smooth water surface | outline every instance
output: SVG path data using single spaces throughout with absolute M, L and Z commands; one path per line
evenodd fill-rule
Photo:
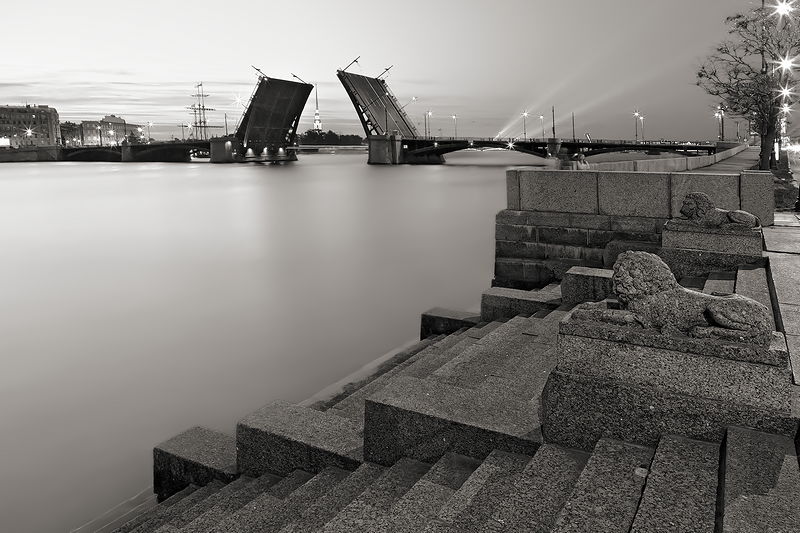
M 0 354 L 0 530 L 14 533 L 64 531 L 77 527 L 151 484 L 151 447 L 189 427 L 201 424 L 233 434 L 236 420 L 275 398 L 298 402 L 418 335 L 420 312 L 434 306 L 477 309 L 481 291 L 489 286 L 493 265 L 493 218 L 505 203 L 504 165 L 537 162 L 519 154 L 454 154 L 444 166 L 367 166 L 364 155 L 306 155 L 297 163 L 284 166 L 134 163 L 25 163 L 0 165 Z

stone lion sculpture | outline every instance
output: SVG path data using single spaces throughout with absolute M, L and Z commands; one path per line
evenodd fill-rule
M 714 227 L 758 228 L 760 224 L 759 218 L 748 212 L 740 210 L 727 210 L 716 208 L 709 196 L 701 192 L 691 192 L 685 196 L 680 212 L 692 223 L 699 226 Z
M 573 313 L 573 319 L 591 320 L 617 324 L 659 329 L 662 334 L 679 333 L 695 337 L 761 344 L 769 344 L 772 332 L 771 312 L 763 305 L 749 298 L 739 295 L 718 296 L 701 293 L 680 286 L 668 266 L 657 255 L 639 251 L 630 251 L 620 254 L 613 268 L 613 287 L 622 309 L 604 309 L 602 303 L 581 304 Z

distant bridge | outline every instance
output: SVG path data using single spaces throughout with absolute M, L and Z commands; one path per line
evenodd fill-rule
M 210 142 L 206 140 L 190 141 L 172 141 L 137 144 L 127 144 L 103 146 L 66 147 L 61 149 L 61 159 L 69 161 L 95 161 L 118 162 L 189 162 L 192 156 L 208 156 L 210 152 Z
M 495 148 L 517 151 L 542 157 L 555 156 L 565 159 L 577 153 L 582 153 L 587 156 L 610 152 L 631 151 L 672 152 L 684 155 L 714 154 L 717 149 L 715 144 L 706 142 L 696 143 L 692 142 L 603 140 L 590 141 L 561 139 L 525 138 L 521 139 L 429 137 L 421 136 L 408 116 L 383 79 L 364 76 L 339 70 L 337 75 L 353 104 L 369 142 L 369 163 L 386 164 L 411 163 L 443 163 L 445 154 L 461 150 Z

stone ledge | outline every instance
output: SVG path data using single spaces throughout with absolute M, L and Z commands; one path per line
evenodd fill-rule
M 613 270 L 577 266 L 573 266 L 565 273 L 561 284 L 562 300 L 564 304 L 575 304 L 590 301 L 597 301 L 602 300 L 613 294 Z
M 421 318 L 420 340 L 435 335 L 453 333 L 464 327 L 470 328 L 476 325 L 480 322 L 480 316 L 470 312 L 447 309 L 439 307 L 435 307 L 422 313 Z
M 195 426 L 156 446 L 153 451 L 154 490 L 158 497 L 158 501 L 162 501 L 191 484 L 203 486 L 216 479 L 227 483 L 237 478 L 236 461 L 236 443 L 234 437 L 203 427 Z
M 628 328 L 599 322 L 570 319 L 559 324 L 559 334 L 629 344 L 638 346 L 682 352 L 750 363 L 760 363 L 786 369 L 789 362 L 789 356 L 784 335 L 774 331 L 770 347 L 765 347 L 743 343 L 735 343 L 709 339 L 698 339 L 690 337 L 681 337 L 661 334 L 655 331 L 650 331 L 632 327 Z
M 662 246 L 666 248 L 672 248 L 698 250 L 728 254 L 744 255 L 761 257 L 763 251 L 762 236 L 760 228 L 709 228 L 697 226 L 685 221 L 673 221 L 666 222 L 662 236 Z
M 492 287 L 483 293 L 481 301 L 481 320 L 490 321 L 505 318 L 511 318 L 520 314 L 533 314 L 539 311 L 556 309 L 561 303 L 561 291 L 557 285 L 550 288 L 546 287 L 540 290 L 524 290 L 500 287 Z

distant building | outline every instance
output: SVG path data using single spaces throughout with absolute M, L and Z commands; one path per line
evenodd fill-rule
M 81 142 L 84 146 L 109 145 L 117 145 L 132 134 L 139 138 L 144 136 L 144 128 L 138 124 L 130 123 L 124 119 L 113 115 L 106 115 L 102 120 L 96 121 L 82 121 L 80 125 L 80 136 Z
M 322 132 L 323 127 L 320 116 L 319 109 L 317 88 L 315 84 L 315 111 L 313 125 L 313 130 L 316 131 Z
M 61 144 L 61 135 L 59 125 L 59 117 L 56 109 L 45 105 L 26 105 L 22 106 L 0 106 L 0 146 L 18 147 L 23 146 L 51 146 Z
M 73 122 L 68 121 L 60 123 L 60 132 L 63 146 L 81 146 L 81 129 L 80 125 Z

